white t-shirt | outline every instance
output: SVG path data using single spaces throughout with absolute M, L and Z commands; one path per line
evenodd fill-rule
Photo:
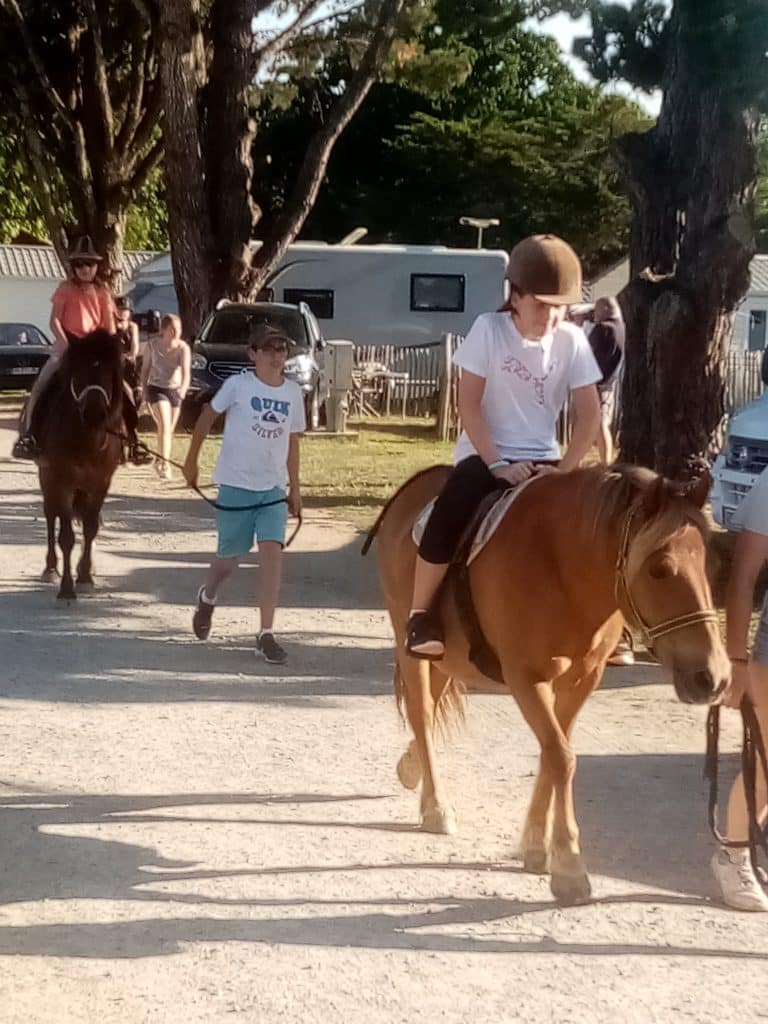
M 481 405 L 491 435 L 501 456 L 511 460 L 555 460 L 561 458 L 556 436 L 557 420 L 569 391 L 596 383 L 602 376 L 582 328 L 565 321 L 552 333 L 537 341 L 527 341 L 521 336 L 509 312 L 484 314 L 478 317 L 454 357 L 453 364 L 487 380 Z M 454 457 L 456 463 L 477 452 L 464 431 L 457 442 Z
M 294 381 L 286 381 L 275 387 L 262 382 L 251 369 L 247 369 L 227 379 L 211 401 L 211 407 L 218 413 L 227 413 L 220 454 L 213 475 L 214 483 L 258 491 L 286 486 L 289 443 L 291 433 L 302 433 L 306 426 L 302 391 Z

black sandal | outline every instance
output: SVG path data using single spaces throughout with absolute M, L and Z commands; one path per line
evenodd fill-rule
M 406 635 L 406 651 L 410 656 L 426 660 L 439 660 L 443 657 L 445 650 L 441 629 L 439 624 L 429 612 L 416 612 L 408 619 Z

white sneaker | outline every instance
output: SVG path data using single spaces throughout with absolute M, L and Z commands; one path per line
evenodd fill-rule
M 744 911 L 759 912 L 768 912 L 768 896 L 757 879 L 752 868 L 748 848 L 721 848 L 712 856 L 711 867 L 714 875 L 719 884 L 724 902 L 730 907 Z

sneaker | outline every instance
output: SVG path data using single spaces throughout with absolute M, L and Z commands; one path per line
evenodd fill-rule
M 632 636 L 628 629 L 625 628 L 622 633 L 622 637 L 607 662 L 608 665 L 617 666 L 626 666 L 633 665 L 635 661 Z
M 440 628 L 429 612 L 414 612 L 408 620 L 406 636 L 406 652 L 413 657 L 429 660 L 438 660 L 443 657 L 445 650 Z
M 284 664 L 287 659 L 287 654 L 285 650 L 276 640 L 271 631 L 263 631 L 257 636 L 256 643 L 256 650 L 261 653 L 267 662 L 271 664 Z
M 192 622 L 194 634 L 198 639 L 203 640 L 207 639 L 211 630 L 212 618 L 215 606 L 214 603 L 204 599 L 203 595 L 206 587 L 202 586 L 198 592 L 197 607 L 194 613 Z
M 744 911 L 759 912 L 768 912 L 768 895 L 763 889 L 752 868 L 748 848 L 720 848 L 712 857 L 711 868 L 720 888 L 724 902 L 730 907 Z
M 20 436 L 15 442 L 12 448 L 12 457 L 17 459 L 34 461 L 40 454 L 36 439 L 30 434 L 25 434 Z

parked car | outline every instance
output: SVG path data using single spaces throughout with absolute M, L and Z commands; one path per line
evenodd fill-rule
M 711 496 L 712 515 L 715 522 L 727 529 L 731 528 L 734 515 L 744 499 L 768 464 L 768 390 L 730 418 L 725 446 L 713 465 L 713 484 Z M 761 363 L 761 376 L 764 384 L 768 386 L 768 349 Z
M 320 425 L 322 406 L 327 396 L 324 392 L 321 371 L 324 342 L 317 320 L 305 303 L 291 304 L 267 302 L 244 304 L 223 300 L 205 322 L 198 337 L 192 344 L 191 381 L 182 416 L 183 425 L 192 426 L 202 405 L 209 400 L 227 378 L 251 366 L 248 356 L 249 339 L 253 325 L 269 324 L 285 332 L 294 344 L 294 349 L 286 363 L 285 376 L 300 385 L 304 398 L 308 429 L 316 429 Z
M 0 390 L 30 390 L 40 370 L 52 352 L 52 344 L 42 331 L 33 325 L 24 323 L 0 323 Z

